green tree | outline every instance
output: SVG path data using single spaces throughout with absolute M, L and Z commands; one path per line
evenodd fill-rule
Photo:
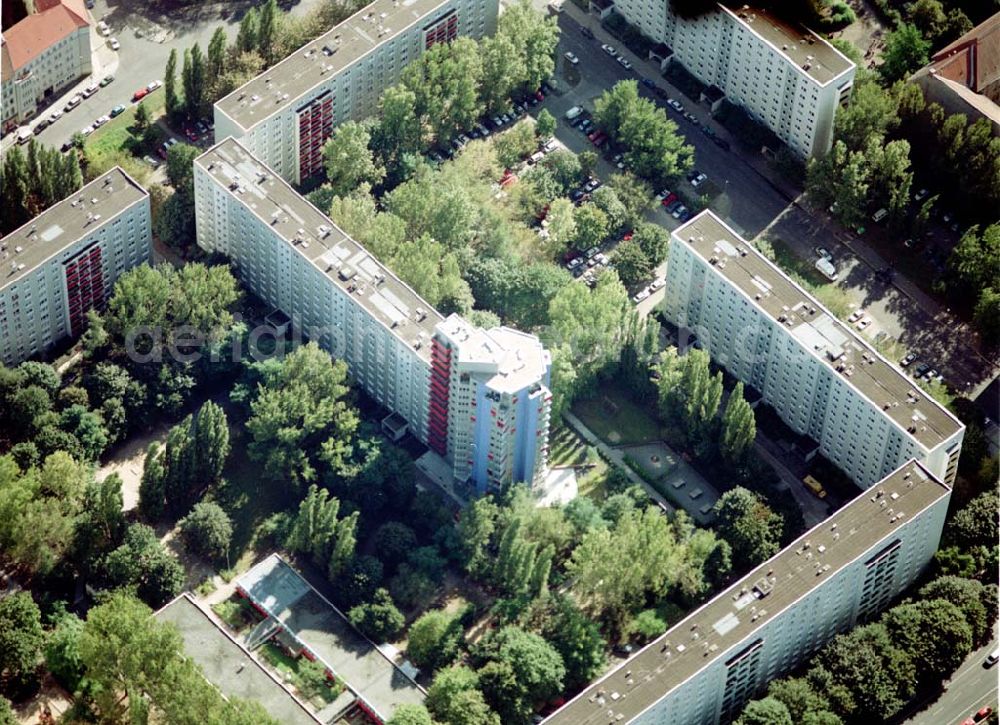
M 482 65 L 475 41 L 468 38 L 459 38 L 449 44 L 436 44 L 403 70 L 402 83 L 414 93 L 418 112 L 432 128 L 434 136 L 440 141 L 448 139 L 457 131 L 467 128 L 482 114 L 482 106 L 477 92 L 482 74 Z
M 431 610 L 421 615 L 410 627 L 407 639 L 407 655 L 419 668 L 431 671 L 437 670 L 451 663 L 458 653 L 463 637 L 463 631 L 459 615 L 442 610 Z
M 904 80 L 911 73 L 927 64 L 929 58 L 930 42 L 924 39 L 917 27 L 911 24 L 903 23 L 886 36 L 885 47 L 882 55 L 883 61 L 878 70 L 884 82 L 890 84 L 898 80 Z
M 290 533 L 286 545 L 291 550 L 309 554 L 318 567 L 327 567 L 337 543 L 340 500 L 330 496 L 328 491 L 311 484 L 306 496 L 301 502 Z
M 613 190 L 625 208 L 624 226 L 635 228 L 644 218 L 644 214 L 651 206 L 653 202 L 653 193 L 651 187 L 645 182 L 630 172 L 626 172 L 619 174 L 614 174 L 608 180 L 608 187 Z
M 457 665 L 438 671 L 428 692 L 425 704 L 430 713 L 438 720 L 447 725 L 500 725 L 500 718 L 487 704 L 479 687 L 479 677 L 476 672 L 463 665 Z
M 191 435 L 197 476 L 208 484 L 217 483 L 221 478 L 224 466 L 230 449 L 228 420 L 221 406 L 210 400 L 205 402 L 192 422 Z
M 578 207 L 574 213 L 575 232 L 574 239 L 577 248 L 583 250 L 599 245 L 609 233 L 609 226 L 607 217 L 603 211 L 595 205 L 590 203 L 585 203 Z
M 0 598 L 0 675 L 19 686 L 31 679 L 38 663 L 41 649 L 44 642 L 44 634 L 41 624 L 40 611 L 29 593 L 21 591 Z
M 944 599 L 934 599 L 898 605 L 890 610 L 881 620 L 896 646 L 908 654 L 914 665 L 918 682 L 928 684 L 937 681 L 954 671 L 973 649 L 973 631 L 956 605 Z
M 515 90 L 526 82 L 527 71 L 523 57 L 515 43 L 508 35 L 499 33 L 493 36 L 484 38 L 479 42 L 479 50 L 482 62 L 482 72 L 481 93 L 485 112 L 494 114 L 503 112 L 510 108 L 510 99 Z
M 462 563 L 466 571 L 475 578 L 482 578 L 489 563 L 489 545 L 496 527 L 499 510 L 491 496 L 476 499 L 462 510 L 457 527 L 461 549 Z
M 208 45 L 207 58 L 205 66 L 206 77 L 210 86 L 214 86 L 226 73 L 226 59 L 227 37 L 224 28 L 218 27 L 215 31 Z M 215 101 L 214 97 L 207 100 Z
M 257 51 L 268 66 L 274 63 L 276 56 L 276 47 L 278 39 L 281 16 L 276 0 L 267 0 L 261 7 L 256 31 Z
M 435 725 L 429 713 L 423 704 L 418 704 L 404 703 L 395 709 L 394 713 L 387 722 L 387 725 Z
M 71 692 L 76 691 L 84 674 L 83 662 L 80 653 L 79 646 L 84 627 L 83 620 L 71 613 L 66 613 L 59 617 L 54 628 L 47 636 L 44 647 L 45 666 L 59 682 Z
M 844 142 L 848 151 L 857 151 L 865 149 L 872 137 L 883 138 L 900 124 L 896 99 L 872 77 L 866 75 L 857 80 L 852 91 L 850 104 L 838 110 L 835 121 L 835 138 Z
M 555 132 L 557 123 L 555 118 L 547 109 L 543 108 L 538 114 L 536 120 L 535 131 L 538 136 L 543 139 L 550 138 Z
M 642 611 L 629 621 L 625 629 L 626 636 L 633 637 L 643 643 L 653 640 L 667 630 L 667 624 L 659 615 L 656 610 L 648 609 Z
M 409 552 L 416 547 L 417 541 L 415 533 L 412 528 L 398 521 L 391 521 L 381 525 L 374 533 L 373 538 L 375 548 L 384 564 L 391 569 L 406 559 Z
M 299 348 L 275 365 L 263 365 L 264 375 L 250 404 L 250 417 L 245 426 L 251 438 L 248 448 L 251 458 L 263 463 L 264 472 L 270 477 L 290 481 L 295 485 L 315 480 L 315 464 L 307 452 L 319 449 L 323 460 L 337 470 L 350 452 L 358 421 L 355 411 L 347 402 L 346 365 L 341 361 L 334 361 L 314 341 Z
M 724 458 L 733 463 L 739 463 L 744 461 L 754 442 L 756 429 L 754 412 L 744 397 L 744 388 L 742 382 L 738 382 L 730 395 L 722 420 L 722 430 L 720 442 L 720 452 Z
M 219 561 L 228 560 L 228 555 L 231 544 L 233 531 L 232 523 L 227 513 L 216 503 L 203 501 L 194 505 L 190 513 L 179 521 L 180 533 L 187 547 L 193 552 L 210 560 Z
M 371 138 L 368 124 L 348 120 L 339 126 L 332 137 L 323 146 L 324 167 L 333 192 L 338 195 L 344 195 L 352 191 L 363 182 L 378 184 L 385 175 L 385 169 L 377 163 L 370 148 Z
M 353 625 L 367 637 L 377 643 L 389 641 L 395 638 L 403 627 L 405 620 L 403 615 L 395 605 L 387 589 L 379 588 L 374 593 L 373 601 L 357 605 L 348 611 L 348 618 Z
M 184 586 L 185 577 L 183 568 L 175 557 L 168 552 L 160 542 L 151 528 L 143 524 L 133 524 L 127 530 L 122 544 L 107 555 L 103 565 L 105 582 L 108 588 L 134 588 L 137 595 L 151 606 L 160 607 L 176 596 Z
M 133 127 L 136 137 L 141 139 L 150 126 L 151 122 L 151 116 L 147 106 L 140 102 L 136 108 L 133 123 Z
M 762 699 L 749 702 L 736 722 L 736 725 L 793 725 L 793 720 L 786 707 L 781 701 L 771 697 L 766 697 Z
M 984 343 L 991 348 L 996 348 L 1000 343 L 1000 293 L 991 286 L 981 290 L 978 300 L 974 309 L 974 319 L 982 334 Z
M 532 712 L 534 703 L 548 699 L 561 690 L 565 676 L 565 667 L 559 654 L 549 643 L 539 636 L 514 626 L 509 626 L 489 633 L 477 649 L 477 657 L 485 663 L 479 670 L 480 682 L 487 700 L 506 722 L 525 722 Z
M 884 626 L 876 623 L 856 628 L 847 634 L 838 636 L 818 655 L 818 661 L 809 672 L 810 680 L 828 679 L 821 689 L 832 696 L 836 694 L 840 701 L 838 708 L 850 722 L 883 722 L 892 718 L 915 693 L 915 671 L 913 663 L 907 653 L 895 645 Z
M 737 487 L 724 493 L 719 499 L 714 507 L 717 517 L 717 527 L 719 534 L 731 545 L 734 565 L 738 571 L 745 571 L 773 556 L 779 551 L 783 522 L 781 516 L 770 509 L 758 495 L 742 487 Z
M 770 698 L 779 701 L 785 705 L 792 718 L 793 722 L 801 722 L 811 713 L 817 713 L 829 710 L 830 704 L 824 695 L 816 691 L 808 680 L 803 677 L 796 677 L 772 681 L 769 685 L 767 693 Z
M 623 284 L 629 287 L 633 287 L 646 280 L 651 278 L 653 271 L 653 266 L 649 258 L 634 239 L 620 243 L 616 249 L 614 257 L 615 269 Z
M 122 481 L 117 473 L 112 473 L 100 481 L 90 480 L 87 484 L 80 513 L 75 522 L 74 540 L 75 557 L 86 571 L 97 565 L 97 559 L 121 543 L 126 527 L 126 520 L 123 511 Z
M 951 272 L 959 283 L 967 286 L 972 290 L 981 290 L 989 287 L 994 283 L 996 270 L 1000 267 L 1000 222 L 987 226 L 980 234 L 980 227 L 976 225 L 969 228 L 952 251 L 948 264 Z
M 201 150 L 193 145 L 185 143 L 178 143 L 171 146 L 167 153 L 167 164 L 166 171 L 168 179 L 177 192 L 193 199 L 194 195 L 193 166 L 194 159 L 201 155 Z
M 552 617 L 547 618 L 541 633 L 552 645 L 560 655 L 566 668 L 566 688 L 574 688 L 588 683 L 603 670 L 606 664 L 605 641 L 598 623 L 586 616 L 569 597 L 554 596 Z
M 555 18 L 550 15 L 544 15 L 536 10 L 529 0 L 520 0 L 508 6 L 498 20 L 497 37 L 509 38 L 517 53 L 508 60 L 519 69 L 523 68 L 522 86 L 532 90 L 537 89 L 543 81 L 551 77 L 555 69 L 555 52 L 559 37 L 559 30 Z
M 414 92 L 400 84 L 387 87 L 380 96 L 378 121 L 371 130 L 370 146 L 380 154 L 387 169 L 396 169 L 401 163 L 404 155 L 415 153 L 422 148 L 422 130 L 421 121 L 416 109 L 416 96 Z

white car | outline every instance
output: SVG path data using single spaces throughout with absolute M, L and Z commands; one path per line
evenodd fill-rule
M 650 296 L 650 290 L 648 287 L 641 290 L 633 297 L 633 302 L 638 303 L 646 299 Z
M 576 55 L 571 52 L 565 52 L 564 56 L 571 64 L 575 65 L 579 63 L 579 59 Z
M 107 115 L 103 115 L 94 120 L 93 126 L 95 129 L 101 127 L 111 119 Z
M 162 84 L 162 81 L 158 80 L 154 80 L 147 85 L 147 91 L 152 92 L 159 88 Z
M 649 291 L 654 292 L 665 286 L 665 279 L 659 278 L 652 282 L 649 286 Z
M 120 43 L 116 38 L 112 38 L 108 41 L 110 46 L 113 51 L 117 51 L 120 50 Z
M 670 98 L 672 99 L 668 99 L 667 104 L 676 111 L 682 113 L 683 111 L 683 106 L 677 100 Z
M 691 183 L 692 187 L 696 188 L 707 180 L 707 176 L 703 173 L 700 173 L 692 179 L 690 183 Z
M 869 317 L 865 317 L 856 321 L 856 326 L 858 330 L 864 330 L 872 324 L 872 319 Z
M 53 123 L 59 119 L 63 115 L 63 111 L 56 109 L 50 114 L 49 119 L 50 123 Z
M 98 22 L 97 27 L 100 35 L 105 37 L 109 36 L 111 31 L 109 27 L 106 22 L 102 20 Z
M 81 129 L 80 132 L 83 136 L 88 136 L 92 133 L 94 129 L 91 125 L 88 125 Z
M 859 308 L 850 314 L 848 318 L 849 323 L 853 324 L 862 318 L 865 314 L 864 310 Z
M 618 56 L 617 61 L 627 70 L 632 70 L 632 64 L 626 59 L 622 56 Z
M 614 47 L 607 44 L 602 44 L 601 49 L 608 54 L 613 57 L 617 55 L 617 51 Z
M 95 83 L 89 83 L 86 87 L 81 94 L 84 98 L 88 98 L 96 93 L 99 89 L 99 85 Z

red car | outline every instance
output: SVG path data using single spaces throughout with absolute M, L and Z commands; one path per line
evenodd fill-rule
M 630 241 L 633 237 L 633 232 L 634 231 L 630 230 L 623 235 L 622 241 Z
M 545 96 L 540 89 L 534 93 L 535 98 L 539 101 L 543 101 L 545 97 Z
M 607 140 L 607 136 L 603 132 L 599 132 L 597 136 L 592 141 L 593 144 L 598 147 L 604 144 Z
M 677 200 L 677 195 L 671 192 L 668 196 L 663 199 L 661 203 L 664 207 L 669 206 L 673 202 Z
M 132 102 L 137 102 L 149 94 L 149 89 L 143 88 L 135 92 L 132 97 Z
M 983 707 L 975 714 L 974 718 L 977 723 L 984 720 L 991 715 L 993 711 L 991 707 Z

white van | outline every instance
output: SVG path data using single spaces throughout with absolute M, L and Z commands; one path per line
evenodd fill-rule
M 888 215 L 888 211 L 884 208 L 880 208 L 873 214 L 872 218 L 874 222 L 879 223 L 883 221 Z
M 583 112 L 583 108 L 579 106 L 574 106 L 565 112 L 565 116 L 566 120 L 571 121 L 579 116 Z
M 28 142 L 33 136 L 33 130 L 29 127 L 25 126 L 18 129 L 16 140 L 17 144 L 24 144 Z

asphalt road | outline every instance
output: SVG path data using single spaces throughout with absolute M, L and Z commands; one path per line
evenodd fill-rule
M 923 710 L 904 721 L 908 725 L 957 725 L 984 706 L 989 706 L 996 710 L 998 706 L 997 667 L 987 668 L 983 666 L 987 655 L 998 647 L 996 635 L 990 643 L 972 653 L 946 684 L 946 689 L 934 702 L 929 704 Z

